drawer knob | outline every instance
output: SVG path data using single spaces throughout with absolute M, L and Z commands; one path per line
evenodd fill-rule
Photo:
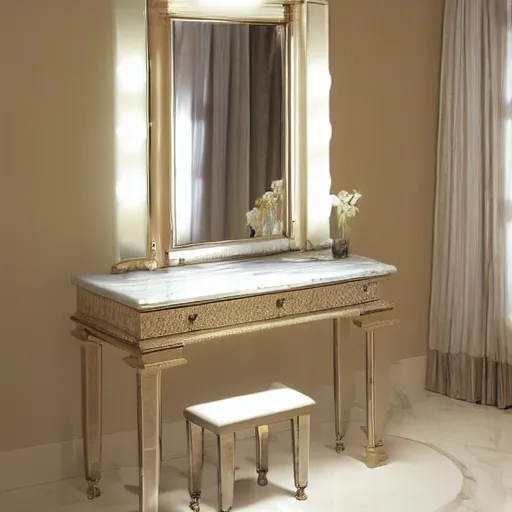
M 197 314 L 192 314 L 188 316 L 188 320 L 189 324 L 193 324 L 194 323 L 198 316 Z
M 276 307 L 280 309 L 284 307 L 285 299 L 286 298 L 281 298 L 276 301 Z
M 368 285 L 366 284 L 364 285 L 363 286 L 363 292 L 365 292 L 365 294 L 368 290 Z

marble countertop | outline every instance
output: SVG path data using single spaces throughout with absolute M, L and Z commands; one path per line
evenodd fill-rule
M 243 260 L 226 261 L 163 269 L 151 272 L 141 271 L 123 274 L 92 274 L 73 277 L 74 285 L 141 311 L 188 305 L 193 303 L 291 290 L 299 288 L 344 282 L 367 278 L 387 276 L 396 272 L 396 267 L 359 256 L 351 256 L 345 259 L 334 259 L 329 251 L 303 253 L 299 252 L 290 252 L 277 255 Z

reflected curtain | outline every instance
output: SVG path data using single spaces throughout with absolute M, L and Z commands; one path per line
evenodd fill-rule
M 445 7 L 441 78 L 434 244 L 427 382 L 427 389 L 455 398 L 504 408 L 512 405 L 512 344 L 507 283 L 511 262 L 507 262 L 507 224 L 505 149 L 505 91 L 507 16 L 507 0 L 446 0 Z
M 245 213 L 252 208 L 255 199 L 269 189 L 271 181 L 281 177 L 281 83 L 280 52 L 275 35 L 275 27 L 240 24 L 174 22 L 175 118 L 175 199 L 177 218 L 178 244 L 183 244 L 248 238 Z

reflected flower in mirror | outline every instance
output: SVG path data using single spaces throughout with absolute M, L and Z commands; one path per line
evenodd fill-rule
M 258 237 L 276 235 L 282 234 L 282 206 L 283 184 L 283 180 L 277 180 L 272 182 L 270 191 L 265 192 L 260 198 L 256 199 L 254 208 L 246 214 L 246 222 L 249 229 L 251 238 Z

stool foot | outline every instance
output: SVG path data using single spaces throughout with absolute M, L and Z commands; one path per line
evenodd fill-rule
M 306 493 L 305 491 L 306 487 L 298 487 L 295 496 L 295 498 L 300 501 L 304 501 L 308 498 Z
M 191 500 L 189 505 L 190 509 L 194 512 L 200 512 L 199 500 L 201 496 L 200 492 L 195 494 L 191 495 Z
M 268 484 L 267 474 L 268 470 L 266 469 L 262 469 L 257 471 L 258 473 L 258 478 L 257 482 L 259 486 L 267 486 Z
M 88 499 L 91 500 L 97 498 L 101 495 L 101 491 L 97 485 L 100 482 L 96 481 L 88 481 L 88 487 L 86 493 Z

